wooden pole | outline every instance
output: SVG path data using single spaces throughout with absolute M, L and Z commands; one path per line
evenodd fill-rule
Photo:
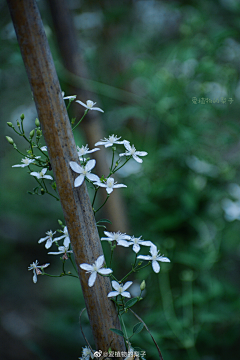
M 88 79 L 89 77 L 87 66 L 82 57 L 79 48 L 79 43 L 74 26 L 73 20 L 66 0 L 48 0 L 57 39 L 57 42 L 65 68 L 71 73 L 79 77 Z M 128 225 L 124 203 L 120 193 L 114 191 L 103 209 L 108 219 L 110 219 L 113 225 L 109 224 L 108 230 L 115 231 L 128 232 Z M 98 112 L 90 111 L 87 115 L 86 121 L 81 124 L 81 128 L 84 132 L 88 144 L 90 149 L 95 148 L 95 143 L 104 137 L 102 129 L 101 120 Z M 96 167 L 96 172 L 99 177 L 109 174 L 109 167 L 106 160 L 107 156 L 107 152 L 103 146 L 101 150 L 97 152 L 93 155 L 97 162 Z M 86 89 L 71 85 L 72 94 L 76 94 L 78 99 L 85 101 L 89 99 L 98 102 L 96 93 L 89 92 Z M 83 109 L 77 104 L 73 104 L 74 116 L 78 118 L 77 114 Z M 106 193 L 104 189 L 100 189 L 100 193 L 104 199 Z M 70 78 L 68 83 L 71 83 Z M 96 103 L 98 107 L 100 104 Z
M 106 297 L 111 290 L 110 279 L 99 275 L 93 287 L 89 289 L 88 282 L 89 274 L 79 268 L 79 264 L 84 263 L 92 264 L 103 253 L 90 201 L 85 183 L 78 188 L 74 188 L 74 175 L 69 166 L 70 161 L 78 161 L 78 156 L 71 128 L 52 57 L 38 9 L 35 0 L 7 0 L 26 70 L 33 94 L 38 114 L 40 120 L 60 198 L 64 216 L 71 240 L 72 247 L 76 263 L 95 343 L 97 350 L 107 351 L 109 347 L 117 351 L 125 351 L 123 338 L 111 332 L 110 328 L 120 328 L 119 320 L 113 303 Z

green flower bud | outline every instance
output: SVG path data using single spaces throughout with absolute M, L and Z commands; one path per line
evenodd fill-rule
M 145 281 L 144 279 L 140 285 L 140 290 L 143 291 L 145 289 L 146 285 Z
M 62 221 L 58 219 L 58 221 L 59 225 L 63 225 Z
M 20 117 L 21 120 L 24 120 L 25 117 L 23 113 L 22 113 Z
M 41 193 L 42 195 L 45 194 L 45 190 L 42 188 L 41 189 Z
M 17 121 L 17 125 L 20 130 L 20 124 L 18 120 Z
M 35 123 L 36 127 L 39 127 L 40 125 L 39 119 L 37 118 L 36 117 Z
M 13 124 L 11 122 L 7 122 L 7 124 L 9 127 L 13 127 Z
M 31 139 L 32 137 L 33 139 L 35 132 L 34 128 L 30 133 L 29 135 Z
M 7 141 L 12 145 L 14 144 L 14 142 L 12 138 L 8 136 L 6 136 Z
M 41 130 L 38 129 L 36 133 L 39 138 L 42 134 Z

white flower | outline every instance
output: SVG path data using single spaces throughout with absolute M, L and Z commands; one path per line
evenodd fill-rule
M 74 185 L 76 187 L 81 186 L 83 182 L 85 177 L 91 181 L 99 181 L 99 177 L 96 175 L 90 173 L 90 172 L 94 167 L 96 163 L 97 162 L 93 159 L 87 162 L 86 166 L 81 166 L 75 162 L 72 162 L 72 161 L 69 163 L 72 170 L 77 173 L 80 174 L 75 180 Z
M 166 257 L 159 255 L 158 254 L 159 251 L 158 251 L 156 246 L 153 244 L 150 249 L 150 252 L 152 256 L 147 255 L 149 256 L 140 255 L 136 258 L 146 260 L 151 260 L 152 262 L 152 267 L 155 273 L 158 273 L 160 270 L 160 266 L 158 263 L 158 261 L 165 262 L 170 262 L 170 260 Z
M 97 148 L 95 148 L 91 150 L 90 151 L 87 144 L 86 146 L 82 146 L 81 149 L 78 145 L 77 148 L 77 150 L 79 158 L 79 160 L 83 161 L 81 160 L 83 160 L 83 156 L 87 154 L 92 153 L 101 149 Z
M 100 181 L 100 179 L 98 179 L 98 181 L 94 183 L 94 185 L 98 185 L 100 187 L 105 187 L 108 194 L 112 193 L 112 192 L 114 188 L 127 187 L 126 185 L 122 184 L 120 184 L 114 183 L 114 178 L 110 177 L 104 182 L 104 183 Z
M 42 238 L 37 242 L 39 243 L 43 243 L 41 242 L 46 241 L 45 248 L 48 249 L 52 246 L 53 238 L 52 240 L 54 233 L 55 235 L 56 231 L 53 233 L 51 230 L 46 232 L 47 236 L 43 238 Z
M 39 149 L 42 151 L 47 151 L 47 146 L 43 146 Z
M 129 247 L 131 245 L 133 245 L 133 250 L 136 254 L 137 253 L 140 251 L 140 245 L 148 246 L 152 247 L 151 246 L 154 244 L 150 241 L 141 240 L 141 236 L 138 238 L 137 238 L 133 236 L 128 243 L 129 243 Z
M 43 179 L 43 178 L 51 180 L 53 180 L 52 176 L 48 175 L 45 175 L 46 171 L 47 173 L 47 168 L 42 169 L 40 172 L 31 172 L 30 175 L 37 177 L 39 179 Z
M 34 159 L 30 159 L 26 157 L 20 161 L 24 164 L 13 165 L 12 167 L 23 167 L 21 168 L 28 166 L 36 160 Z
M 102 140 L 101 140 L 95 144 L 95 146 L 104 145 L 105 147 L 106 148 L 112 146 L 114 145 L 112 144 L 124 144 L 124 141 L 117 141 L 122 137 L 118 137 L 114 135 L 110 135 L 108 139 L 106 138 L 105 138 Z
M 104 261 L 104 255 L 102 255 L 98 257 L 98 259 L 92 265 L 86 264 L 81 264 L 79 265 L 82 269 L 87 271 L 87 273 L 91 273 L 88 282 L 89 287 L 92 287 L 94 284 L 96 279 L 97 273 L 104 275 L 107 275 L 113 272 L 112 271 L 110 268 L 102 268 Z
M 55 255 L 57 255 L 64 254 L 62 258 L 66 260 L 68 259 L 67 253 L 73 253 L 73 251 L 68 249 L 70 248 L 69 247 L 70 243 L 66 246 L 65 245 L 63 246 L 59 246 L 58 249 L 60 251 L 54 252 L 48 252 L 48 254 Z
M 78 359 L 89 360 L 90 358 L 93 359 L 94 359 L 94 355 L 91 350 L 88 346 L 87 346 L 83 348 L 82 353 L 82 358 L 80 358 Z
M 119 154 L 120 158 L 122 156 L 132 156 L 134 160 L 138 162 L 138 163 L 142 163 L 144 161 L 137 156 L 146 156 L 148 153 L 144 151 L 136 151 L 136 149 L 133 144 L 131 147 L 129 141 L 124 140 L 124 145 L 127 151 L 125 153 Z
M 125 283 L 125 285 L 117 283 L 119 282 L 113 281 L 112 281 L 112 287 L 117 291 L 113 291 L 108 294 L 108 297 L 112 297 L 114 296 L 121 295 L 121 296 L 130 298 L 131 297 L 130 293 L 125 291 L 127 289 L 132 285 L 132 281 L 129 281 Z
M 28 268 L 28 270 L 33 270 L 33 282 L 36 283 L 37 281 L 37 275 L 42 274 L 42 272 L 43 271 L 39 270 L 45 268 L 50 265 L 50 263 L 45 264 L 40 266 L 39 264 L 38 266 L 38 260 L 35 261 L 37 262 L 33 262 Z
M 119 232 L 115 233 L 116 232 L 110 232 L 104 231 L 104 234 L 108 237 L 102 237 L 101 240 L 104 241 L 102 240 L 112 241 L 116 240 L 118 245 L 123 245 L 121 246 L 128 247 L 130 245 L 128 241 L 125 240 L 129 240 L 132 238 L 129 235 L 123 234 Z
M 66 96 L 65 98 L 64 94 L 65 96 L 65 92 L 62 92 L 62 96 L 64 100 L 69 99 L 71 101 L 75 100 L 77 96 L 78 95 Z
M 97 107 L 92 107 L 97 103 L 95 103 L 92 101 L 91 100 L 87 100 L 86 104 L 85 104 L 79 100 L 76 100 L 76 102 L 80 104 L 89 110 L 94 110 L 102 112 L 104 112 L 103 110 Z
M 59 230 L 63 233 L 63 235 L 59 237 L 54 239 L 54 241 L 56 241 L 60 240 L 64 238 L 63 246 L 64 245 L 66 247 L 68 247 L 70 243 L 70 240 L 68 232 L 67 227 L 65 226 L 63 231 Z

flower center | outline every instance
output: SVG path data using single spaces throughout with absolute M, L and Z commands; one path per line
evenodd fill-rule
M 133 144 L 130 152 L 132 156 L 136 151 L 136 148 L 134 146 Z
M 94 101 L 88 100 L 87 99 L 87 104 L 88 108 L 92 108 L 94 103 L 92 102 Z
M 115 135 L 114 137 L 113 135 L 109 137 L 109 141 L 113 144 L 115 140 Z
M 110 178 L 107 180 L 107 186 L 111 188 L 112 188 L 114 184 L 114 180 Z
M 40 177 L 43 177 L 44 175 L 42 172 L 42 170 L 39 174 Z

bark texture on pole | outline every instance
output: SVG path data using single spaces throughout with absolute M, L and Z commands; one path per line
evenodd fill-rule
M 110 279 L 98 275 L 93 288 L 88 288 L 88 280 L 89 274 L 79 268 L 79 264 L 84 263 L 92 264 L 102 253 L 102 249 L 85 182 L 80 188 L 74 188 L 74 180 L 75 176 L 69 166 L 69 161 L 78 161 L 78 156 L 71 128 L 58 79 L 40 15 L 35 0 L 7 0 L 24 62 L 41 124 L 58 190 L 65 219 L 68 229 L 82 287 L 84 297 L 95 341 L 96 349 L 107 351 L 109 347 L 121 351 L 125 350 L 123 338 L 111 332 L 109 328 L 121 328 L 113 303 L 106 296 L 111 290 Z
M 65 68 L 71 73 L 83 78 L 89 79 L 88 70 L 79 50 L 79 44 L 75 29 L 73 20 L 66 0 L 48 0 L 49 5 L 57 38 L 57 41 Z M 110 219 L 113 225 L 109 224 L 108 229 L 111 231 L 115 231 L 128 232 L 128 224 L 124 204 L 119 192 L 113 192 L 104 209 L 106 217 Z M 81 125 L 84 132 L 90 149 L 94 148 L 96 142 L 103 138 L 103 133 L 101 123 L 101 119 L 97 111 L 88 111 L 86 122 L 85 119 Z M 101 177 L 103 175 L 107 176 L 109 172 L 109 167 L 106 161 L 107 157 L 107 152 L 103 146 L 100 151 L 96 152 L 93 156 L 97 159 L 96 170 L 97 174 Z M 84 102 L 89 99 L 93 100 L 95 102 L 97 101 L 96 94 L 88 91 L 86 89 L 71 85 L 70 87 L 73 94 L 77 95 L 77 98 Z M 78 118 L 82 110 L 79 104 L 72 104 L 71 108 L 74 109 L 74 117 Z M 105 201 L 105 189 L 100 189 L 100 191 Z

